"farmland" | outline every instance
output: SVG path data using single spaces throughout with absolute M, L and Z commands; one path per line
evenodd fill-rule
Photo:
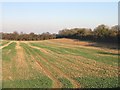
M 67 39 L 50 39 L 52 40 L 31 41 L 5 41 L 3 40 L 1 44 L 2 54 L 2 84 L 3 82 L 2 87 L 5 88 L 94 88 L 103 88 L 114 87 L 118 87 L 118 50 L 105 48 L 90 46 L 91 42 L 75 41 L 77 40 Z

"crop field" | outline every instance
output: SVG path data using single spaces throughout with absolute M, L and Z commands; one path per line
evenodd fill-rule
M 0 49 L 2 49 L 2 87 L 5 88 L 101 88 L 118 87 L 118 59 L 119 53 L 118 55 L 118 50 L 91 46 L 89 45 L 92 43 L 88 42 L 78 41 L 70 39 L 50 39 L 52 40 L 34 41 L 2 41 Z

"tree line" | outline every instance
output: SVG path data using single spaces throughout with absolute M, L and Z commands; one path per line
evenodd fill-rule
M 58 34 L 52 34 L 48 32 L 40 34 L 36 34 L 32 32 L 28 34 L 22 33 L 24 32 L 19 33 L 15 31 L 16 32 L 11 33 L 0 33 L 1 34 L 2 34 L 2 39 L 9 40 L 23 40 L 27 41 L 32 40 L 45 40 L 49 39 L 64 38 L 69 38 L 74 39 L 85 40 L 99 42 L 106 42 L 117 43 L 118 41 L 118 39 L 120 35 L 119 31 L 120 32 L 118 29 L 119 29 L 118 25 L 116 25 L 110 28 L 107 26 L 103 24 L 102 24 L 98 26 L 93 30 L 89 28 L 80 28 L 64 29 L 59 31 Z
M 36 34 L 32 32 L 28 34 L 26 34 L 22 32 L 19 34 L 19 33 L 15 31 L 12 33 L 1 33 L 2 35 L 2 39 L 9 40 L 16 40 L 25 41 L 29 41 L 33 40 L 31 41 L 37 40 L 41 40 L 54 39 L 56 38 L 56 34 L 51 34 L 48 32 L 40 34 Z
M 118 40 L 120 35 L 120 31 L 117 29 L 119 29 L 118 25 L 116 25 L 110 28 L 107 26 L 102 24 L 102 25 L 97 26 L 94 30 L 87 28 L 78 28 L 68 29 L 60 30 L 58 36 L 57 34 L 57 38 L 64 38 L 62 37 L 67 38 L 75 39 L 84 40 L 98 42 L 107 42 L 114 43 L 118 43 Z

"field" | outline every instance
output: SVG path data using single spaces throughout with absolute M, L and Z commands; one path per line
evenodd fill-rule
M 99 88 L 118 87 L 118 50 L 91 46 L 91 42 L 87 42 L 79 41 L 68 39 L 52 39 L 54 40 L 33 41 L 2 41 L 2 43 L 0 49 L 2 49 L 2 74 L 3 82 L 2 87 L 5 88 L 94 88 Z

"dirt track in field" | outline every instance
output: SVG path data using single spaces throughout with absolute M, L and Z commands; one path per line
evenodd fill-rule
M 15 72 L 17 72 L 19 76 L 17 77 L 21 78 L 20 77 L 24 78 L 25 76 L 26 80 L 29 76 L 28 73 L 29 72 L 29 68 L 27 63 L 25 59 L 25 54 L 23 49 L 20 45 L 20 43 L 18 40 L 16 43 L 16 51 L 17 53 L 15 61 L 16 63 L 16 67 L 17 71 Z
M 10 42 L 0 47 L 1 50 L 3 48 L 6 47 L 14 41 L 10 41 Z

